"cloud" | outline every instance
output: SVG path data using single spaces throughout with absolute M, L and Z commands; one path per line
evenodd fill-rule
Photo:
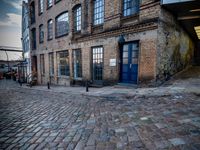
M 7 26 L 20 27 L 21 25 L 21 15 L 16 14 L 12 13 L 7 13 L 9 14 L 6 14 L 8 18 L 5 20 L 0 20 L 0 26 Z
M 6 3 L 19 10 L 21 10 L 21 6 L 22 2 L 20 1 L 15 1 L 11 0 L 13 1 L 7 0 L 3 0 L 4 3 Z

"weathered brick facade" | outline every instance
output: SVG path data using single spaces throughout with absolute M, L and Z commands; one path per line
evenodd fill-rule
M 82 78 L 79 78 L 78 81 L 93 80 L 92 57 L 92 47 L 103 46 L 103 83 L 104 85 L 121 83 L 122 73 L 122 55 L 119 43 L 120 34 L 124 36 L 124 44 L 134 42 L 138 43 L 139 47 L 138 62 L 137 60 L 138 68 L 136 71 L 138 76 L 137 79 L 137 84 L 146 83 L 156 83 L 156 81 L 165 80 L 162 66 L 164 61 L 170 62 L 170 60 L 165 58 L 162 54 L 171 55 L 175 49 L 169 49 L 166 45 L 167 40 L 165 37 L 165 32 L 172 29 L 170 27 L 166 27 L 162 21 L 163 19 L 167 23 L 171 23 L 177 25 L 178 31 L 182 34 L 184 39 L 188 42 L 191 41 L 189 37 L 177 24 L 177 22 L 169 19 L 165 19 L 164 15 L 173 16 L 161 7 L 159 0 L 144 0 L 140 1 L 139 12 L 127 17 L 123 17 L 123 0 L 105 0 L 104 13 L 104 23 L 97 26 L 93 25 L 93 13 L 94 0 L 61 0 L 48 9 L 46 7 L 46 0 L 44 0 L 44 13 L 38 16 L 38 0 L 30 0 L 29 5 L 34 1 L 35 5 L 35 10 L 36 22 L 31 25 L 30 30 L 36 27 L 36 35 L 37 39 L 36 50 L 32 50 L 32 56 L 37 56 L 37 63 L 34 62 L 32 69 L 37 68 L 38 76 L 38 84 L 45 84 L 50 81 L 54 84 L 67 85 L 71 83 L 78 83 L 74 77 L 72 51 L 80 48 L 82 56 Z M 66 36 L 55 38 L 55 17 L 67 10 L 69 14 L 69 32 Z M 69 54 L 69 58 L 70 76 L 59 76 L 58 71 L 58 59 L 57 52 L 64 50 L 68 50 Z M 81 32 L 77 33 L 74 30 L 73 9 L 77 4 L 81 4 L 82 19 Z M 49 41 L 47 38 L 47 23 L 49 19 L 53 19 L 53 39 Z M 54 57 L 54 76 L 50 78 L 49 73 L 49 53 L 53 53 Z M 40 24 L 44 24 L 44 42 L 39 44 L 39 28 Z M 45 72 L 42 76 L 41 74 L 40 54 L 44 54 L 45 64 Z M 191 42 L 190 50 L 187 53 L 187 59 L 184 67 L 189 64 L 192 56 L 192 51 L 193 47 Z M 110 63 L 111 59 L 116 60 L 116 64 L 112 66 Z M 177 67 L 171 75 L 178 71 Z M 176 41 L 180 44 L 181 44 L 181 41 Z M 170 69 L 166 70 L 170 72 Z

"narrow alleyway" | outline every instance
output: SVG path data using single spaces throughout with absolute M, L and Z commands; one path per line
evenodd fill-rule
M 69 150 L 73 149 L 80 150 L 116 150 L 114 149 L 141 150 L 168 149 L 173 150 L 177 149 L 186 150 L 200 150 L 200 94 L 195 92 L 190 92 L 180 93 L 182 92 L 163 94 L 150 94 L 138 95 L 122 93 L 113 93 L 106 95 L 92 94 L 83 94 L 84 88 L 79 92 L 56 92 L 45 90 L 33 88 L 21 87 L 13 81 L 0 80 L 0 149 L 65 149 Z

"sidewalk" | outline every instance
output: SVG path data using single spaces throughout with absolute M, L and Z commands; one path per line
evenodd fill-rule
M 21 86 L 16 82 L 12 80 L 0 80 L 0 88 L 5 88 L 9 85 L 12 85 L 12 88 L 22 88 L 38 90 L 53 92 L 63 93 L 70 94 L 77 94 L 95 96 L 109 96 L 118 95 L 137 96 L 146 96 L 144 95 L 151 96 L 163 96 L 181 93 L 191 93 L 200 94 L 200 67 L 192 67 L 185 71 L 180 74 L 180 75 L 176 76 L 172 79 L 164 84 L 163 86 L 151 88 L 138 88 L 122 86 L 107 86 L 100 88 L 89 87 L 89 92 L 86 92 L 86 87 L 80 87 L 60 86 L 54 85 L 50 86 L 50 89 L 47 88 L 47 85 L 39 85 L 31 87 L 29 87 L 24 84 Z

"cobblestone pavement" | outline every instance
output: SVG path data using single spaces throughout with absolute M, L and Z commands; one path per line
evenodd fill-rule
M 85 95 L 81 93 L 75 93 L 71 92 L 65 93 L 33 89 L 29 88 L 22 88 L 17 84 L 3 80 L 0 83 L 0 149 L 40 149 L 95 150 L 125 150 L 152 150 L 156 149 L 185 150 L 200 150 L 200 94 L 196 93 L 180 93 L 164 94 L 159 96 L 147 95 L 132 95 L 124 93 L 116 93 L 100 96 Z

